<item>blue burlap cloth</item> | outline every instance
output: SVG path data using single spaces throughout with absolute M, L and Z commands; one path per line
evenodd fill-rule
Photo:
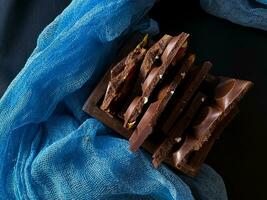
M 193 195 L 200 199 L 226 199 L 225 187 L 221 178 L 208 166 L 204 165 L 198 177 L 194 179 L 183 176 L 178 177 L 166 167 L 162 165 L 157 171 L 151 164 L 150 156 L 140 150 L 136 153 L 131 153 L 128 149 L 128 144 L 126 140 L 117 138 L 116 134 L 96 120 L 83 113 L 81 109 L 86 99 L 109 65 L 116 54 L 119 44 L 125 35 L 137 30 L 148 32 L 152 34 L 158 32 L 157 24 L 145 16 L 155 2 L 151 0 L 73 0 L 71 4 L 42 32 L 38 39 L 37 46 L 22 70 L 13 81 L 0 101 L 0 199 L 97 199 L 171 199 L 194 199 Z
M 267 7 L 263 4 L 267 4 L 267 0 L 200 0 L 202 8 L 211 14 L 228 20 L 234 23 L 236 23 L 244 26 L 256 28 L 261 29 L 266 31 L 267 29 Z

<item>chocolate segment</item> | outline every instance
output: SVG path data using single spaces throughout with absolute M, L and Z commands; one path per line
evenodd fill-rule
M 184 78 L 192 65 L 195 59 L 195 55 L 190 55 L 184 62 L 177 72 L 177 73 L 173 80 L 169 83 L 165 84 L 161 90 L 159 91 L 157 100 L 155 102 L 151 103 L 132 135 L 129 140 L 130 144 L 130 148 L 132 151 L 136 151 L 143 143 L 145 140 L 153 131 L 157 121 L 161 114 L 164 110 L 167 104 L 171 98 L 175 91 L 177 87 Z
M 131 145 L 131 148 L 134 152 L 141 144 L 144 149 L 153 154 L 153 163 L 156 168 L 162 161 L 190 176 L 195 176 L 215 141 L 219 136 L 225 127 L 233 118 L 237 112 L 237 104 L 252 85 L 252 82 L 230 78 L 214 76 L 208 73 L 212 63 L 207 62 L 201 67 L 192 66 L 187 73 L 180 73 L 180 78 L 178 72 L 182 69 L 182 65 L 174 65 L 183 59 L 188 45 L 187 34 L 183 33 L 176 37 L 165 35 L 161 40 L 156 43 L 147 40 L 147 37 L 136 47 L 142 36 L 136 37 L 134 41 L 127 40 L 127 47 L 122 48 L 122 54 L 119 53 L 117 60 L 122 60 L 115 67 L 111 66 L 109 70 L 91 94 L 83 108 L 85 112 L 96 118 L 129 140 Z M 150 44 L 155 44 L 147 51 L 146 49 Z M 184 80 L 181 82 L 178 81 L 185 76 Z
M 221 77 L 219 78 L 220 82 L 216 88 L 214 97 L 216 104 L 220 109 L 225 110 L 230 107 L 231 107 L 231 104 L 236 104 L 244 95 L 252 86 L 253 84 L 249 81 L 245 81 L 236 79 L 232 79 L 223 77 Z
M 205 101 L 206 100 L 206 96 L 202 93 L 198 93 L 193 100 L 189 106 L 187 111 L 186 112 L 175 126 L 171 129 L 170 134 L 164 141 L 157 149 L 153 155 L 152 158 L 153 158 L 152 162 L 155 167 L 158 167 L 163 160 L 166 159 L 169 154 L 170 154 L 173 147 L 176 143 L 181 141 L 183 132 L 188 126 L 200 107 Z
M 179 51 L 187 40 L 190 34 L 182 33 L 181 34 L 175 37 L 173 37 L 165 49 L 162 55 L 161 56 L 161 60 L 162 64 L 158 67 L 154 67 L 148 75 L 143 84 L 142 85 L 142 96 L 137 98 L 136 102 L 131 103 L 129 107 L 126 111 L 124 115 L 124 127 L 130 128 L 129 127 L 128 123 L 132 123 L 135 122 L 141 113 L 145 104 L 149 99 L 153 91 L 158 84 L 161 79 L 162 79 L 174 60 Z M 131 110 L 132 112 L 128 111 Z
M 193 129 L 194 134 L 186 134 L 184 143 L 182 145 L 178 151 L 173 154 L 174 159 L 174 163 L 177 165 L 183 161 L 187 155 L 193 151 L 195 151 L 199 150 L 204 143 L 204 142 L 208 141 L 209 136 L 210 138 L 211 133 L 209 129 L 209 126 L 217 120 L 221 113 L 221 111 L 215 108 L 208 106 L 203 109 L 201 118 L 200 124 L 194 126 Z
M 145 56 L 142 64 L 140 70 L 140 78 L 142 82 L 144 81 L 149 73 L 153 67 L 158 66 L 158 63 L 157 63 L 160 59 L 160 57 L 168 44 L 172 38 L 172 37 L 168 35 L 164 35 L 161 39 L 152 46 L 147 52 Z
M 105 96 L 103 102 L 101 106 L 101 109 L 108 112 L 112 109 L 115 103 L 120 101 L 127 94 L 131 87 L 130 87 L 132 83 L 136 73 L 138 65 L 143 59 L 145 55 L 146 51 L 146 49 L 142 48 L 136 48 L 135 50 L 131 52 L 128 56 L 111 70 L 111 78 L 109 82 Z
M 184 84 L 179 92 L 180 95 L 179 95 L 175 104 L 172 108 L 172 109 L 171 113 L 167 116 L 167 118 L 164 122 L 163 126 L 162 127 L 163 132 L 167 135 L 170 133 L 170 130 L 175 122 L 180 116 L 184 109 L 187 105 L 189 101 L 195 93 L 198 88 L 207 75 L 213 65 L 209 62 L 204 62 L 203 66 L 199 68 L 195 69 L 190 72 L 189 73 L 184 83 Z
M 178 162 L 178 156 L 179 158 L 178 152 L 174 152 L 173 155 L 173 163 L 175 167 L 176 167 L 185 173 L 193 177 L 197 175 L 197 173 L 212 147 L 215 142 L 223 131 L 230 123 L 238 113 L 239 110 L 236 106 L 229 114 L 225 116 L 223 120 L 218 124 L 217 125 L 216 129 L 211 134 L 211 136 L 208 141 L 204 143 L 202 147 L 197 151 L 192 151 L 193 155 L 188 154 L 187 157 L 190 157 L 187 159 L 185 159 L 180 162 Z
M 187 134 L 185 141 L 181 147 L 174 155 L 176 166 L 183 161 L 187 155 L 193 151 L 198 151 L 207 140 L 211 137 L 211 133 L 215 130 L 217 126 L 225 117 L 227 115 L 233 110 L 240 99 L 246 92 L 251 86 L 251 82 L 247 81 L 243 81 L 235 79 L 220 78 L 220 81 L 215 90 L 214 95 L 214 99 L 215 101 L 213 105 L 203 108 L 201 113 L 196 121 L 193 125 L 193 130 L 192 134 Z

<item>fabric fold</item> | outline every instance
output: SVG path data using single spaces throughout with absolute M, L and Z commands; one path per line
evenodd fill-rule
M 144 199 L 193 199 L 190 188 L 186 183 L 163 165 L 159 170 L 154 169 L 151 163 L 150 156 L 141 151 L 133 155 L 128 149 L 128 141 L 115 137 L 113 132 L 98 121 L 84 114 L 81 109 L 85 100 L 115 56 L 120 43 L 124 40 L 125 36 L 137 30 L 154 34 L 158 32 L 158 28 L 155 22 L 147 17 L 148 12 L 154 4 L 154 0 L 93 0 L 87 1 L 73 0 L 71 4 L 42 32 L 38 39 L 36 48 L 22 70 L 10 85 L 0 102 L 0 198 L 5 199 Z M 222 187 L 222 194 L 224 192 L 222 184 L 215 187 Z M 209 192 L 213 192 L 213 187 Z
M 256 28 L 258 29 L 267 30 L 267 12 L 266 5 L 266 1 L 261 0 L 257 1 L 243 0 L 229 0 L 225 1 L 219 0 L 200 0 L 201 7 L 206 11 L 209 13 L 218 17 L 226 19 L 234 23 L 239 24 L 243 26 Z M 264 3 L 262 4 L 259 3 Z

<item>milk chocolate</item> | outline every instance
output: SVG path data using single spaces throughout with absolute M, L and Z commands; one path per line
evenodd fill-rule
M 173 146 L 177 143 L 181 142 L 182 138 L 182 135 L 185 130 L 189 125 L 191 121 L 199 109 L 200 107 L 205 101 L 207 97 L 203 94 L 202 93 L 198 93 L 194 98 L 192 102 L 190 103 L 188 108 L 185 113 L 179 121 L 174 126 L 171 130 L 169 135 L 164 141 L 157 149 L 153 155 L 152 158 L 153 158 L 152 162 L 155 167 L 158 167 L 163 160 L 171 153 Z
M 142 95 L 135 98 L 130 105 L 126 111 L 124 115 L 124 127 L 131 128 L 135 124 L 137 119 L 141 113 L 145 104 L 147 103 L 153 91 L 168 70 L 171 66 L 171 63 L 175 61 L 177 54 L 179 54 L 179 51 L 183 46 L 186 42 L 190 34 L 182 33 L 181 34 L 177 36 L 172 38 L 165 49 L 161 56 L 161 60 L 162 64 L 159 66 L 153 68 L 146 78 L 143 84 L 142 85 Z
M 131 87 L 133 80 L 135 77 L 138 66 L 143 59 L 146 53 L 146 49 L 141 47 L 136 48 L 124 59 L 115 66 L 111 71 L 111 76 L 102 105 L 101 104 L 101 109 L 105 111 L 110 112 L 110 111 L 116 103 L 123 99 L 126 94 L 127 94 Z
M 110 68 L 103 78 L 91 94 L 83 108 L 87 113 L 96 118 L 117 132 L 122 136 L 128 139 L 132 136 L 130 140 L 133 150 L 137 149 L 140 145 L 153 155 L 153 163 L 156 167 L 163 161 L 176 169 L 181 171 L 190 176 L 195 176 L 215 141 L 225 127 L 235 115 L 239 101 L 252 85 L 250 81 L 243 81 L 235 79 L 214 76 L 208 73 L 211 66 L 210 62 L 205 63 L 204 67 L 191 67 L 185 78 L 179 85 L 170 99 L 171 84 L 174 80 L 176 73 L 180 66 L 175 66 L 176 62 L 181 60 L 185 54 L 187 47 L 187 40 L 188 34 L 182 34 L 177 37 L 165 36 L 156 45 L 152 46 L 149 53 L 144 48 L 143 42 L 139 45 L 129 54 L 129 50 L 134 49 L 137 39 L 134 43 L 134 46 L 123 48 L 126 52 L 116 59 L 121 60 L 115 67 Z M 136 130 L 135 126 L 136 123 L 141 131 L 141 136 L 133 134 Z M 128 129 L 123 126 L 124 120 L 128 126 Z M 125 116 L 119 117 L 119 113 L 125 113 Z M 137 122 L 140 117 L 141 120 L 139 124 Z M 140 100 L 142 104 L 139 108 Z M 129 110 L 126 115 L 125 110 Z M 127 47 L 130 43 L 131 42 L 127 42 Z M 133 106 L 129 106 L 132 102 Z M 134 85 L 137 85 L 136 90 Z
M 182 161 L 187 155 L 193 151 L 198 151 L 202 146 L 211 137 L 211 133 L 215 130 L 218 125 L 235 107 L 238 102 L 242 97 L 248 90 L 252 85 L 252 83 L 248 81 L 244 81 L 235 79 L 224 78 L 220 78 L 220 82 L 215 89 L 214 96 L 214 104 L 209 106 L 204 107 L 200 113 L 197 120 L 194 123 L 192 129 L 193 130 L 191 134 L 187 134 L 185 141 L 181 147 L 174 155 L 175 160 L 175 164 L 177 165 L 182 162 Z
M 160 91 L 159 91 L 157 100 L 151 103 L 144 115 L 137 126 L 129 140 L 130 144 L 130 148 L 132 151 L 136 151 L 143 143 L 144 141 L 153 131 L 157 121 L 161 114 L 164 110 L 167 104 L 171 98 L 180 82 L 184 79 L 187 73 L 194 62 L 195 58 L 195 55 L 189 55 L 191 56 L 187 57 L 181 67 L 177 70 L 176 74 L 171 82 L 168 80 L 167 84 L 164 85 Z
M 193 177 L 197 175 L 197 173 L 208 154 L 215 142 L 226 127 L 227 127 L 237 114 L 239 110 L 236 106 L 229 114 L 224 117 L 222 121 L 218 124 L 216 128 L 211 135 L 211 136 L 208 141 L 204 143 L 202 147 L 197 151 L 192 151 L 192 153 L 187 155 L 181 162 L 177 162 L 177 157 L 179 157 L 178 153 L 177 151 L 173 153 L 172 158 L 173 156 L 173 164 L 176 168 L 180 170 L 186 174 Z
M 146 78 L 149 73 L 153 67 L 158 66 L 158 64 L 162 64 L 160 62 L 160 57 L 168 44 L 172 38 L 172 36 L 166 34 L 157 42 L 151 47 L 150 47 L 145 56 L 140 69 L 140 80 L 143 82 Z
M 198 88 L 207 75 L 210 70 L 212 66 L 211 62 L 206 61 L 202 66 L 203 67 L 198 67 L 192 70 L 189 73 L 185 81 L 184 82 L 183 86 L 182 86 L 174 106 L 172 108 L 170 113 L 167 117 L 167 118 L 163 123 L 162 130 L 167 136 L 170 132 L 170 130 L 175 122 L 180 116 L 184 109 L 187 105 L 189 101 L 195 93 Z

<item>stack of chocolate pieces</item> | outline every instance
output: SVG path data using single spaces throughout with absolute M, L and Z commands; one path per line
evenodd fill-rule
M 126 56 L 108 72 L 91 95 L 84 106 L 84 110 L 104 123 L 125 137 L 129 139 L 130 149 L 134 152 L 142 146 L 152 154 L 152 163 L 156 167 L 165 162 L 175 168 L 191 176 L 195 176 L 215 141 L 238 112 L 238 108 L 237 104 L 253 84 L 249 81 L 225 77 L 214 76 L 209 73 L 212 66 L 211 62 L 205 62 L 200 66 L 196 66 L 194 63 L 196 56 L 187 52 L 188 46 L 189 34 L 185 33 L 181 33 L 180 35 L 173 37 L 169 35 L 165 35 L 157 42 L 151 45 L 151 41 L 148 40 L 147 36 Z

